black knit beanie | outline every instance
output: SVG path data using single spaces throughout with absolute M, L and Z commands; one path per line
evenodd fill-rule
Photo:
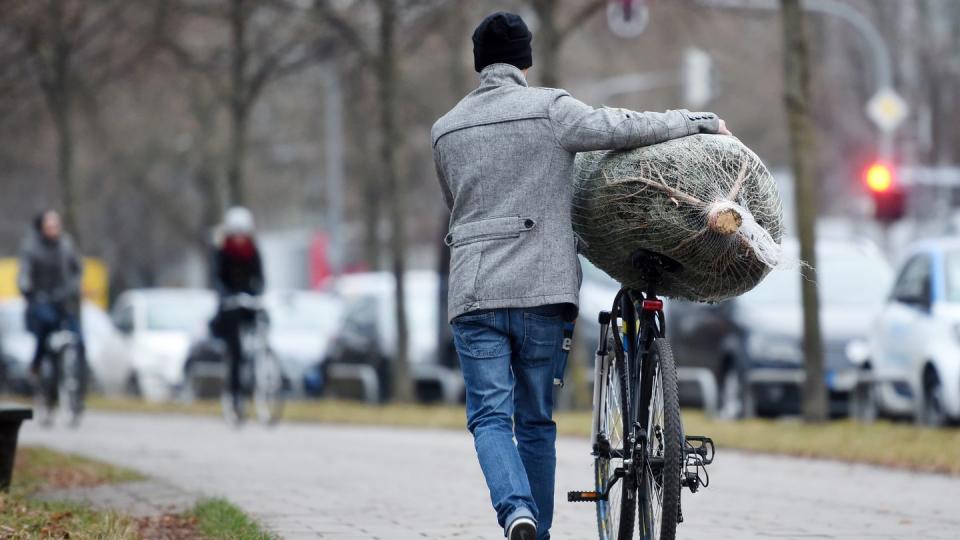
M 497 63 L 504 63 L 513 65 L 522 70 L 532 66 L 532 50 L 531 46 L 532 34 L 521 17 L 512 13 L 502 12 L 496 12 L 486 17 L 478 26 L 473 34 L 475 71 L 480 72 L 489 65 Z

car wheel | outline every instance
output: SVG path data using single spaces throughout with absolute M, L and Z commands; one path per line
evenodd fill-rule
M 126 381 L 125 386 L 125 392 L 128 396 L 138 398 L 142 397 L 142 395 L 138 377 L 137 377 L 136 373 L 131 372 Z
M 185 367 L 184 381 L 180 397 L 184 403 L 193 403 L 198 399 L 199 395 L 195 371 L 195 365 L 191 362 Z
M 944 393 L 943 387 L 938 376 L 934 370 L 930 369 L 924 374 L 924 390 L 922 398 L 921 419 L 921 424 L 932 427 L 940 427 L 945 426 L 948 420 L 945 408 Z

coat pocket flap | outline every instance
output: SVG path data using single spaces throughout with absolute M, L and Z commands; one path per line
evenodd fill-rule
M 494 218 L 459 224 L 453 227 L 443 240 L 449 246 L 454 247 L 474 242 L 502 238 L 517 238 L 521 233 L 534 229 L 538 223 L 534 218 L 519 216 L 510 216 L 506 217 Z

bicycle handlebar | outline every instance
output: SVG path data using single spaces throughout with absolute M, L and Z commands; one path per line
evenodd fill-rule
M 222 309 L 227 310 L 246 309 L 254 311 L 260 311 L 264 309 L 263 297 L 251 295 L 246 293 L 241 293 L 223 297 L 221 301 Z

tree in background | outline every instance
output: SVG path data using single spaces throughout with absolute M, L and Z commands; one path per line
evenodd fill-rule
M 78 227 L 81 206 L 75 172 L 75 110 L 80 100 L 94 101 L 97 93 L 108 81 L 125 72 L 139 58 L 147 45 L 130 40 L 132 35 L 126 31 L 134 25 L 132 14 L 149 11 L 148 7 L 119 0 L 103 0 L 99 2 L 85 2 L 81 0 L 46 0 L 30 2 L 5 2 L 3 24 L 20 38 L 18 60 L 25 62 L 35 86 L 39 89 L 56 134 L 56 150 L 57 176 L 66 228 L 78 236 L 80 232 Z
M 300 3 L 289 0 L 256 1 L 252 0 L 163 0 L 160 15 L 160 39 L 163 47 L 171 52 L 181 66 L 207 75 L 229 110 L 229 140 L 225 170 L 228 205 L 242 205 L 247 203 L 244 174 L 248 151 L 248 140 L 250 115 L 267 86 L 334 54 L 332 44 L 327 40 Z M 226 29 L 226 39 L 219 41 L 207 37 L 215 34 L 217 27 Z M 202 24 L 198 28 L 189 26 L 191 19 Z
M 606 5 L 606 0 L 595 0 L 572 2 L 564 2 L 553 0 L 527 0 L 537 19 L 536 39 L 534 48 L 539 60 L 535 66 L 542 86 L 555 88 L 560 86 L 559 59 L 560 51 L 567 38 L 593 16 L 601 11 Z M 558 12 L 567 4 L 577 6 L 577 11 L 564 22 L 559 21 Z
M 801 279 L 803 312 L 805 381 L 803 388 L 803 414 L 806 421 L 816 422 L 825 421 L 828 416 L 826 388 L 824 383 L 823 352 L 819 316 L 819 300 L 817 288 L 815 221 L 817 217 L 816 202 L 817 183 L 812 167 L 815 155 L 810 122 L 810 71 L 807 40 L 804 30 L 804 15 L 800 0 L 781 0 L 781 8 L 784 42 L 784 98 L 789 124 L 791 155 L 797 205 L 797 228 L 800 244 L 800 257 L 804 263 L 801 269 Z
M 400 106 L 398 88 L 401 83 L 401 54 L 406 54 L 420 45 L 429 28 L 433 28 L 438 22 L 438 6 L 444 2 L 435 0 L 376 0 L 371 3 L 376 11 L 375 45 L 370 46 L 364 36 L 362 24 L 348 18 L 350 14 L 338 10 L 323 0 L 317 0 L 314 5 L 320 17 L 331 25 L 348 45 L 362 58 L 364 66 L 372 70 L 377 81 L 378 112 L 380 141 L 378 156 L 381 168 L 381 189 L 388 206 L 391 233 L 390 238 L 391 269 L 395 282 L 394 308 L 397 327 L 397 356 L 392 367 L 392 398 L 403 403 L 414 399 L 414 387 L 409 368 L 408 351 L 409 334 L 406 305 L 405 282 L 407 244 L 404 176 L 399 169 L 398 155 L 404 139 L 399 130 L 398 114 Z M 354 3 L 352 16 L 358 18 L 365 13 L 356 9 L 360 3 Z

